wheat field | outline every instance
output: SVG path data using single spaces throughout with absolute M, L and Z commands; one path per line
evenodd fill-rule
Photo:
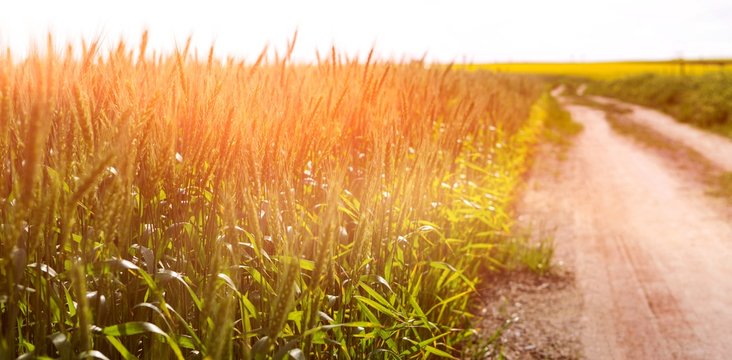
M 14 58 L 11 50 L 0 55 L 0 358 L 99 358 L 103 359 L 226 358 L 392 358 L 463 357 L 488 345 L 477 338 L 470 300 L 483 271 L 548 267 L 549 249 L 514 240 L 511 202 L 532 145 L 541 131 L 551 99 L 542 95 L 542 84 L 531 78 L 431 67 L 421 62 L 399 63 L 345 57 L 334 49 L 311 65 L 292 63 L 288 53 L 265 52 L 253 63 L 199 56 L 186 46 L 169 55 L 146 50 L 146 35 L 138 49 L 119 43 L 114 51 L 101 51 L 98 41 L 86 43 L 82 49 L 47 47 L 24 58 Z

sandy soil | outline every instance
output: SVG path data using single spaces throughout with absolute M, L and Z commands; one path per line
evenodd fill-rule
M 732 219 L 722 200 L 706 196 L 704 185 L 683 174 L 657 153 L 613 131 L 608 124 L 603 111 L 576 105 L 566 105 L 574 118 L 586 128 L 577 138 L 565 161 L 557 162 L 555 171 L 539 171 L 531 177 L 520 208 L 523 219 L 554 231 L 558 258 L 574 273 L 581 312 L 578 329 L 583 356 L 589 359 L 661 359 L 682 358 L 717 359 L 728 358 L 732 352 Z M 725 139 L 671 122 L 667 116 L 632 105 L 634 119 L 697 151 L 722 168 L 732 171 L 732 143 Z
M 566 271 L 558 271 L 549 276 L 540 276 L 528 273 L 501 274 L 482 282 L 483 286 L 480 290 L 481 296 L 481 327 L 484 331 L 483 338 L 495 336 L 494 330 L 504 328 L 497 341 L 486 354 L 486 358 L 493 359 L 503 357 L 507 359 L 581 359 L 581 344 L 578 333 L 582 297 L 574 283 L 573 273 Z

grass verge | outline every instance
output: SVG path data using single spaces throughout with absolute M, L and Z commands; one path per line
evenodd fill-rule
M 572 142 L 572 138 L 578 134 L 583 130 L 583 126 L 573 120 L 569 112 L 563 109 L 556 99 L 553 99 L 548 106 L 548 112 L 547 121 L 543 135 L 544 140 L 556 146 L 559 150 L 556 155 L 561 159 L 564 159 L 568 150 L 570 149 Z
M 679 120 L 717 133 L 732 139 L 732 75 L 727 72 L 713 72 L 696 76 L 687 76 L 652 74 L 645 74 L 632 76 L 610 81 L 598 81 L 590 83 L 589 89 L 592 93 L 609 96 L 658 109 L 667 113 Z

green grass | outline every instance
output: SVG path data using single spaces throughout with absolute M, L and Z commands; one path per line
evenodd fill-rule
M 725 72 L 704 74 L 699 76 L 666 76 L 654 74 L 640 75 L 611 81 L 591 83 L 589 90 L 596 94 L 605 95 L 655 108 L 674 116 L 677 120 L 719 133 L 732 139 L 732 76 Z
M 403 64 L 345 58 L 334 51 L 311 67 L 291 64 L 288 52 L 268 62 L 264 53 L 255 64 L 193 56 L 186 47 L 171 55 L 147 56 L 145 36 L 140 49 L 119 48 L 101 55 L 97 43 L 87 44 L 81 57 L 52 48 L 19 61 L 4 53 L 0 61 L 0 358 L 37 357 L 134 359 L 201 358 L 396 358 L 465 357 L 475 335 L 469 306 L 482 270 L 506 267 L 518 253 L 529 268 L 545 267 L 548 248 L 525 252 L 513 234 L 511 204 L 532 147 L 547 120 L 549 100 L 536 80 L 520 77 L 427 68 L 420 63 Z
M 552 99 L 547 108 L 548 115 L 546 125 L 544 129 L 543 136 L 545 140 L 559 148 L 558 156 L 562 159 L 566 157 L 566 154 L 572 143 L 572 138 L 578 134 L 583 130 L 583 126 L 573 120 L 569 112 L 563 109 L 556 100 Z
M 536 234 L 519 234 L 509 239 L 500 245 L 504 248 L 497 261 L 502 264 L 503 270 L 509 272 L 526 270 L 538 275 L 547 275 L 553 270 L 554 242 L 551 237 L 547 237 L 536 239 Z

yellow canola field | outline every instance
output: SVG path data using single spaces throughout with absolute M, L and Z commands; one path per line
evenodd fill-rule
M 711 72 L 724 71 L 728 72 L 732 71 L 732 60 L 676 61 L 630 62 L 605 62 L 579 63 L 503 63 L 462 65 L 458 67 L 473 71 L 478 70 L 488 70 L 509 73 L 521 73 L 547 75 L 565 75 L 586 77 L 596 79 L 612 79 L 646 73 L 651 73 L 673 75 L 680 75 L 687 74 L 698 75 Z

